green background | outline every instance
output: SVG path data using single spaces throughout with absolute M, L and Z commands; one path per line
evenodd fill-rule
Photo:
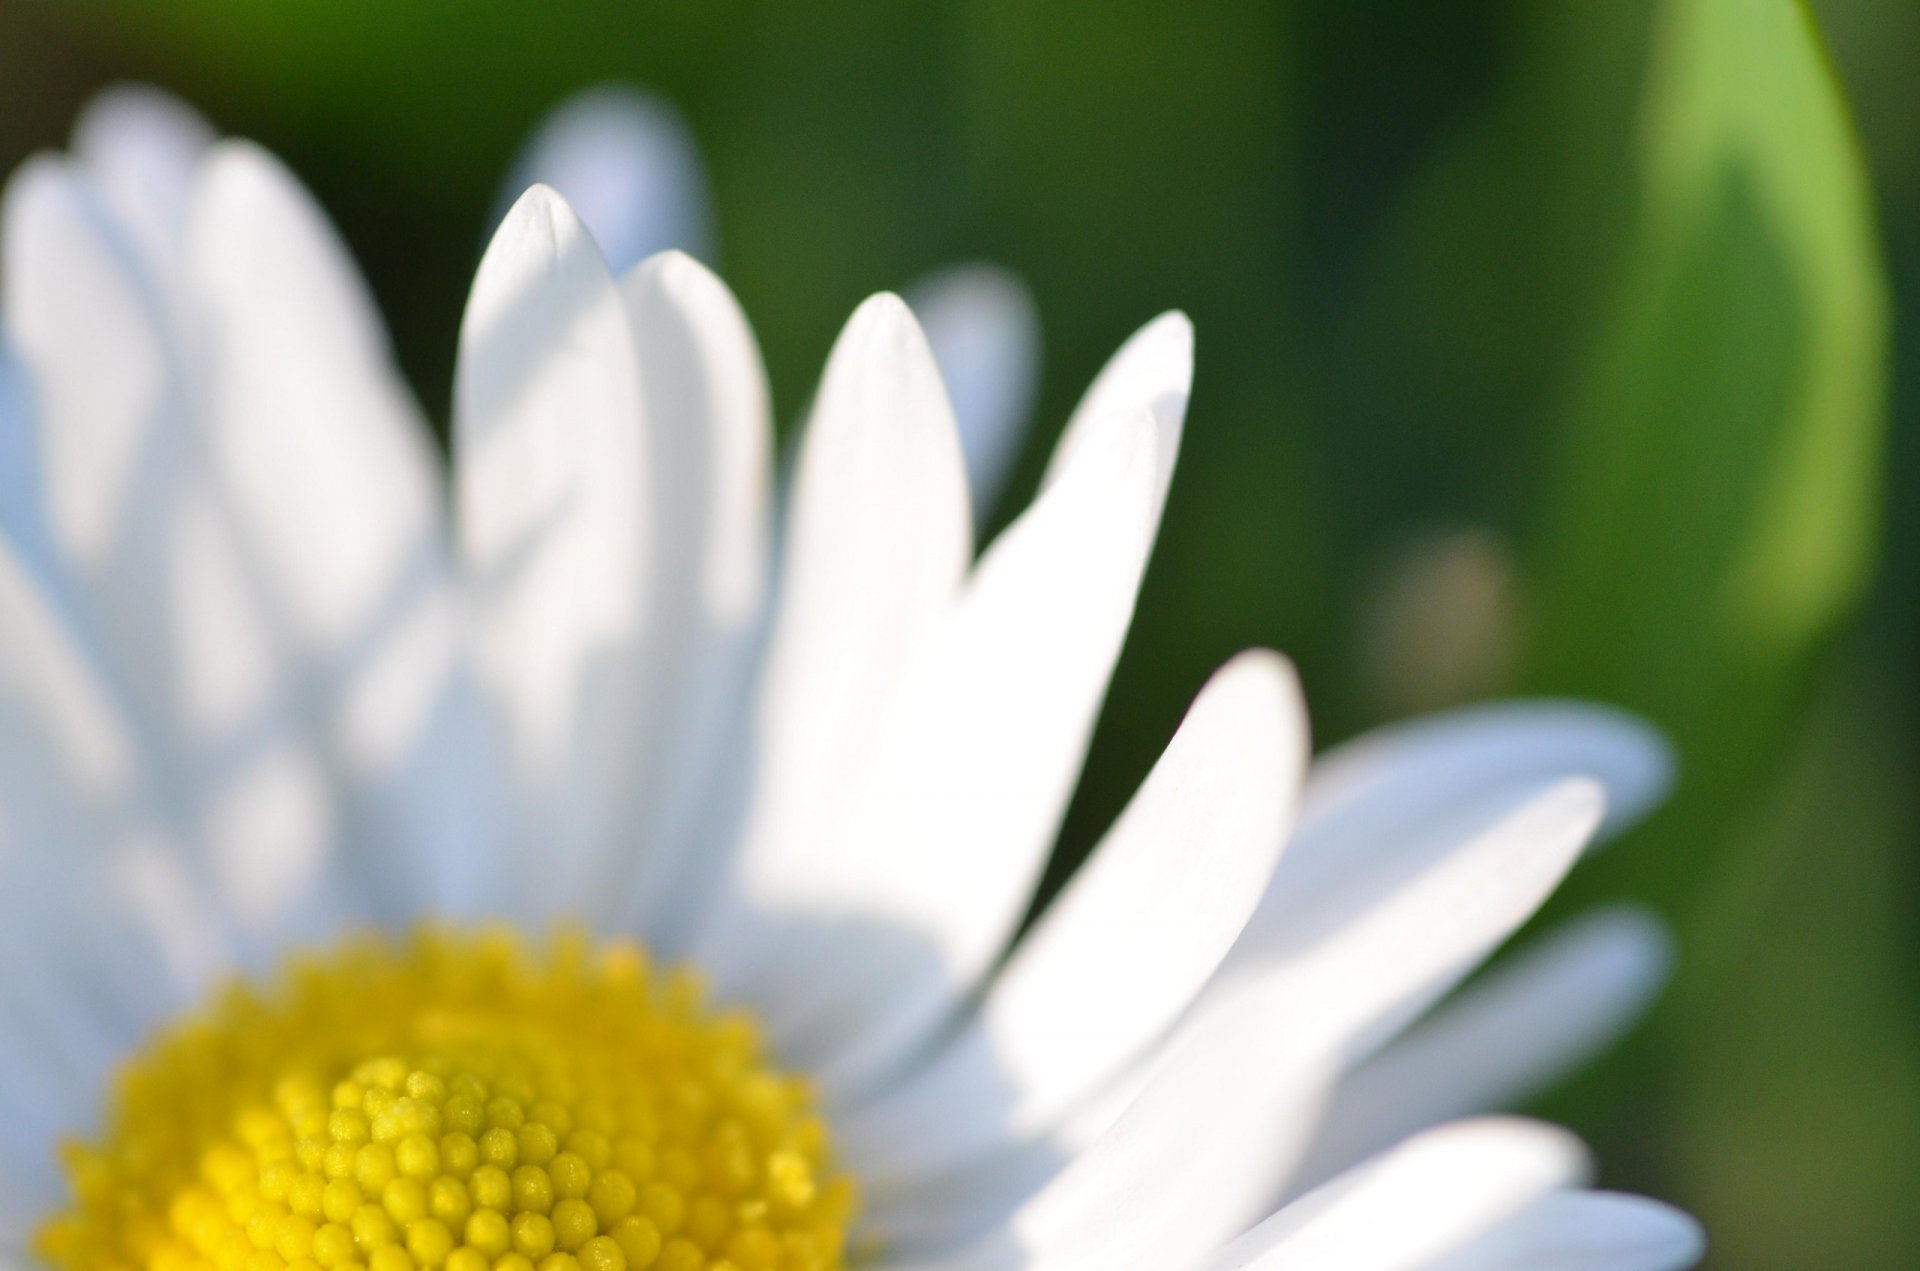
M 1920 1267 L 1920 808 L 1915 786 L 1920 630 L 1919 348 L 1892 316 L 1920 286 L 1920 12 L 1910 0 L 1720 0 L 1272 2 L 773 0 L 354 2 L 331 0 L 0 0 L 0 167 L 61 140 L 90 93 L 128 77 L 161 84 L 286 156 L 335 215 L 388 311 L 404 363 L 431 409 L 444 418 L 458 314 L 507 162 L 545 110 L 574 90 L 611 79 L 659 89 L 684 109 L 711 169 L 724 273 L 755 320 L 784 416 L 801 406 L 836 328 L 861 297 L 957 259 L 990 257 L 1023 273 L 1038 297 L 1047 343 L 1041 414 L 1008 501 L 1017 506 L 1078 389 L 1131 328 L 1168 306 L 1188 309 L 1199 328 L 1198 382 L 1165 530 L 1065 842 L 1064 870 L 1144 772 L 1205 674 L 1239 647 L 1274 644 L 1300 663 L 1323 743 L 1412 710 L 1513 691 L 1573 692 L 1628 704 L 1664 726 L 1682 754 L 1682 789 L 1664 812 L 1584 868 L 1549 916 L 1620 896 L 1653 905 L 1677 927 L 1681 963 L 1662 1005 L 1630 1041 L 1544 1106 L 1596 1143 L 1607 1184 L 1670 1197 L 1709 1221 L 1716 1265 L 1745 1268 Z

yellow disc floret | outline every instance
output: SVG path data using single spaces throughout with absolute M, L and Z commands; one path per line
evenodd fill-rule
M 101 1141 L 64 1149 L 73 1201 L 37 1231 L 36 1252 L 63 1271 L 535 1271 L 824 1271 L 842 1266 L 854 1189 L 832 1165 L 827 1133 L 804 1082 L 771 1068 L 751 1018 L 707 1008 L 690 974 L 653 972 L 643 951 L 626 943 L 599 949 L 570 936 L 535 954 L 509 935 L 426 932 L 401 942 L 369 938 L 325 956 L 296 959 L 270 988 L 229 987 L 209 1009 L 164 1033 L 120 1074 Z

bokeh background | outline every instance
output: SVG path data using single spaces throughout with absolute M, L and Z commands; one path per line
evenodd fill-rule
M 1164 535 L 1062 850 L 1062 872 L 1143 774 L 1206 673 L 1238 647 L 1275 644 L 1300 663 L 1322 743 L 1403 714 L 1510 692 L 1581 693 L 1633 706 L 1672 734 L 1685 766 L 1679 794 L 1654 820 L 1584 866 L 1556 911 L 1617 897 L 1653 905 L 1676 926 L 1681 958 L 1669 993 L 1639 1032 L 1544 1107 L 1596 1143 L 1606 1184 L 1672 1197 L 1709 1221 L 1719 1267 L 1920 1267 L 1920 658 L 1920 346 L 1893 317 L 1920 289 L 1920 6 L 1909 0 L 1372 0 L 1226 0 L 1195 6 L 1136 0 L 630 0 L 626 1 L 0 0 L 0 168 L 62 140 L 87 96 L 127 78 L 164 85 L 285 156 L 333 212 L 386 308 L 406 370 L 444 424 L 458 314 L 511 157 L 548 107 L 604 81 L 645 85 L 678 103 L 706 155 L 719 227 L 718 264 L 757 324 L 783 417 L 800 409 L 836 328 L 861 297 L 952 261 L 986 257 L 1019 270 L 1037 295 L 1047 340 L 1041 412 L 1009 501 L 1018 505 L 1076 393 L 1123 335 L 1164 307 L 1185 307 L 1199 327 L 1199 377 Z

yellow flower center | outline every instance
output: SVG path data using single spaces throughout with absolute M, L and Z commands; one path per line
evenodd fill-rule
M 752 1019 L 707 1008 L 690 973 L 652 971 L 642 949 L 563 937 L 536 954 L 506 934 L 421 933 L 404 942 L 368 938 L 321 957 L 295 959 L 272 987 L 231 986 L 206 1011 L 166 1031 L 119 1074 L 102 1141 L 64 1149 L 73 1202 L 36 1232 L 36 1252 L 63 1271 L 416 1271 L 700 1271 L 824 1271 L 841 1268 L 854 1188 L 832 1165 L 827 1133 L 804 1082 L 771 1068 Z

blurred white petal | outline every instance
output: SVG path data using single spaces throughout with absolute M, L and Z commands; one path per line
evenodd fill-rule
M 46 526 L 38 427 L 27 370 L 0 329 L 0 534 L 20 555 L 24 562 L 46 581 L 55 577 L 55 554 Z
M 192 258 L 205 323 L 200 354 L 206 374 L 204 423 L 220 471 L 276 585 L 297 645 L 335 655 L 365 638 L 365 628 L 406 584 L 416 592 L 444 586 L 446 569 L 440 477 L 424 422 L 394 368 L 379 316 L 345 248 L 297 181 L 269 154 L 247 143 L 226 142 L 213 151 L 194 200 Z
M 923 326 L 952 400 L 967 469 L 976 526 L 984 522 L 996 505 L 1028 431 L 1039 383 L 1041 340 L 1038 313 L 1029 291 L 1015 274 L 990 264 L 967 264 L 948 268 L 916 282 L 903 294 Z
M 559 192 L 595 238 L 612 272 L 620 275 L 649 256 L 675 249 L 710 260 L 714 244 L 705 174 L 698 149 L 678 111 L 662 98 L 634 90 L 610 86 L 583 91 L 555 109 L 530 139 L 514 165 L 501 204 L 507 207 L 532 185 L 544 184 Z
M 1664 796 L 1671 783 L 1675 759 L 1659 734 L 1630 714 L 1595 704 L 1548 701 L 1519 701 L 1458 709 L 1373 731 L 1318 758 L 1310 775 L 1297 841 L 1287 869 L 1339 868 L 1352 840 L 1389 838 L 1417 827 L 1445 807 L 1565 775 L 1587 775 L 1605 786 L 1607 805 L 1602 837 L 1616 834 L 1636 821 Z
M 1555 1189 L 1578 1182 L 1588 1169 L 1584 1148 L 1567 1132 L 1532 1122 L 1493 1119 L 1449 1125 L 1416 1138 L 1300 1200 L 1234 1242 L 1204 1265 L 1207 1271 L 1422 1271 Z
M 0 1155 L 44 1165 L 57 1133 L 92 1120 L 91 1101 L 118 1053 L 161 1015 L 187 1006 L 232 951 L 222 939 L 221 917 L 209 909 L 175 852 L 156 852 L 159 818 L 136 738 L 33 577 L 6 546 L 0 547 L 0 751 L 0 894 L 16 902 L 0 932 L 0 1073 L 25 1108 L 0 1118 Z
M 32 379 L 47 534 L 58 559 L 53 567 L 130 718 L 185 837 L 199 845 L 228 912 L 255 943 L 303 929 L 315 935 L 343 918 L 354 881 L 340 853 L 323 764 L 299 711 L 251 569 L 210 474 L 192 418 L 182 333 L 172 329 L 138 253 L 69 163 L 39 158 L 14 174 L 5 201 L 5 314 L 8 332 Z M 277 831 L 270 841 L 252 837 L 265 824 Z
M 1546 1194 L 1463 1249 L 1426 1266 L 1422 1271 L 1678 1271 L 1699 1261 L 1706 1252 L 1706 1238 L 1697 1221 L 1668 1206 L 1645 1198 L 1611 1193 L 1563 1190 Z
M 1671 939 L 1657 919 L 1637 909 L 1602 910 L 1562 926 L 1450 999 L 1344 1080 L 1298 1185 L 1311 1186 L 1411 1134 L 1452 1118 L 1516 1107 L 1582 1065 L 1632 1025 L 1664 981 L 1671 961 Z
M 396 845 L 369 865 L 391 872 L 379 890 L 399 903 L 453 903 L 495 818 L 480 814 L 496 780 L 472 716 L 471 689 L 455 630 L 442 476 L 425 423 L 395 368 L 377 312 L 344 246 L 306 192 L 270 155 L 244 142 L 215 147 L 204 165 L 192 212 L 192 270 L 200 319 L 200 420 L 214 465 L 263 584 L 279 639 L 300 668 L 301 693 L 344 784 L 349 814 L 368 818 L 368 832 Z
M 162 90 L 138 84 L 113 86 L 96 95 L 81 113 L 72 134 L 72 153 L 95 189 L 139 251 L 176 320 L 184 321 L 189 311 L 186 239 L 197 168 L 217 137 L 212 126 L 190 106 Z

